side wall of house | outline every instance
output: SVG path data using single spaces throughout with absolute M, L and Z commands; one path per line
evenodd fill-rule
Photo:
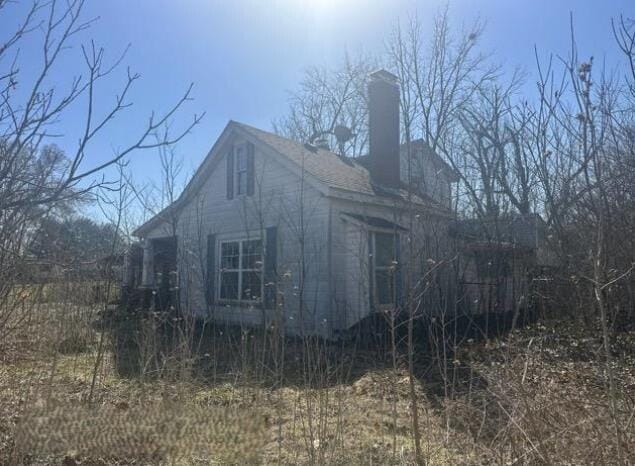
M 407 150 L 403 147 L 400 153 L 400 175 L 402 182 L 407 184 L 410 176 L 417 189 L 429 196 L 444 206 L 450 208 L 451 196 L 451 185 L 452 183 L 448 174 L 440 165 L 434 162 L 432 156 L 424 154 L 420 148 L 412 148 L 412 157 L 409 163 Z
M 377 205 L 364 203 L 352 198 L 350 200 L 334 198 L 331 215 L 333 246 L 331 260 L 333 288 L 332 318 L 338 330 L 346 330 L 371 314 L 370 297 L 370 287 L 371 275 L 369 255 L 369 232 L 374 231 L 391 232 L 390 228 L 386 229 L 369 226 L 350 218 L 349 214 L 374 217 L 408 228 L 410 223 L 410 213 L 397 205 Z M 446 259 L 451 256 L 450 247 L 447 241 L 448 221 L 435 215 L 418 212 L 412 215 L 414 233 L 410 236 L 406 231 L 392 230 L 400 235 L 400 256 L 398 265 L 401 269 L 402 292 L 406 292 L 406 286 L 416 284 L 431 265 L 429 258 L 437 261 Z M 409 237 L 413 240 L 412 249 L 409 243 Z
M 247 142 L 239 135 L 235 133 L 219 151 L 220 160 L 196 194 L 191 197 L 178 213 L 178 263 L 181 304 L 182 308 L 202 318 L 249 326 L 283 324 L 288 333 L 299 334 L 303 332 L 329 336 L 328 226 L 329 214 L 328 201 L 306 176 L 296 173 L 266 146 L 255 143 L 254 157 L 255 191 L 252 196 L 239 195 L 227 200 L 227 185 L 226 158 L 232 146 Z M 243 239 L 260 239 L 266 244 L 266 231 L 276 226 L 277 238 L 277 259 L 276 274 L 278 283 L 276 305 L 273 310 L 257 304 L 239 306 L 218 301 L 220 241 Z M 215 242 L 214 261 L 216 265 L 214 286 L 215 298 L 210 306 L 207 296 L 208 288 L 208 235 L 213 235 Z M 168 234 L 170 230 L 165 224 L 154 228 L 146 237 L 159 237 Z

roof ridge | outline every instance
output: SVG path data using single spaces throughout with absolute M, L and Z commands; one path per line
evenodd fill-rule
M 305 144 L 301 142 L 279 134 L 274 131 L 263 130 L 263 129 L 244 123 L 233 120 L 229 121 L 248 130 L 253 130 L 257 132 L 266 134 L 277 138 L 293 144 L 306 149 Z M 318 148 L 319 152 L 323 152 L 328 153 L 334 155 L 339 158 L 340 156 L 334 152 L 330 150 Z

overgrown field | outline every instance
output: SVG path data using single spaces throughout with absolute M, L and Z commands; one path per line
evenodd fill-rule
M 0 372 L 0 463 L 5 464 L 267 464 L 414 464 L 410 381 L 403 349 L 395 353 L 352 344 L 324 346 L 290 342 L 285 349 L 284 365 L 274 374 L 270 366 L 257 366 L 257 333 L 243 332 L 234 340 L 203 348 L 193 356 L 192 363 L 166 375 L 126 379 L 117 376 L 109 350 L 99 358 L 99 348 L 111 348 L 89 325 L 93 312 L 54 308 L 42 320 L 2 341 Z M 612 345 L 617 393 L 609 393 L 598 331 L 562 321 L 535 324 L 497 339 L 464 342 L 456 351 L 429 344 L 416 351 L 414 380 L 424 460 L 429 464 L 627 464 L 635 462 L 635 333 L 617 334 Z M 76 314 L 71 326 L 58 325 Z M 321 351 L 319 359 L 307 354 L 311 351 Z M 231 364 L 217 358 L 232 358 Z

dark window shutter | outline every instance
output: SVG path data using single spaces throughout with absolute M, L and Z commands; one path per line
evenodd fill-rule
M 254 145 L 248 142 L 247 147 L 247 196 L 253 196 L 255 189 L 254 159 Z
M 402 270 L 401 255 L 400 235 L 395 233 L 395 259 L 397 263 L 395 271 L 395 292 L 396 300 L 395 304 L 398 306 L 402 304 L 403 300 Z
M 233 199 L 234 193 L 234 155 L 232 149 L 227 155 L 227 178 L 226 182 L 227 190 L 227 199 Z
M 275 309 L 277 299 L 277 226 L 266 228 L 266 243 L 264 267 L 264 304 L 266 309 Z
M 206 268 L 207 274 L 206 295 L 207 303 L 209 306 L 213 305 L 215 298 L 216 268 L 215 254 L 216 250 L 216 240 L 214 234 L 209 234 L 207 237 L 207 261 Z

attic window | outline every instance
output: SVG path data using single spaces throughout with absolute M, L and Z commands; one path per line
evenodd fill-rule
M 252 196 L 254 193 L 255 180 L 254 165 L 254 145 L 248 142 L 234 145 L 227 155 L 227 199 L 232 199 L 236 196 L 243 195 Z
M 236 149 L 236 177 L 237 195 L 247 194 L 248 165 L 246 149 L 245 146 L 238 146 Z

